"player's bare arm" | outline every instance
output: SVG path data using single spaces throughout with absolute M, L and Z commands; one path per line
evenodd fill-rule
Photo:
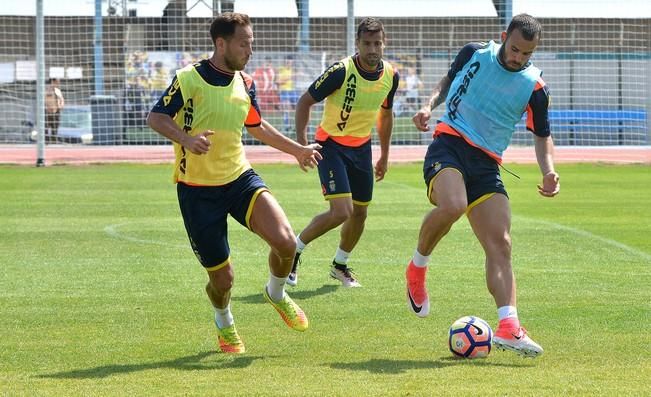
M 389 150 L 393 125 L 393 110 L 382 107 L 379 112 L 376 127 L 380 142 L 381 153 L 379 158 L 375 165 L 375 175 L 376 181 L 381 181 L 384 177 L 388 169 Z
M 308 142 L 307 137 L 307 127 L 309 123 L 311 107 L 317 102 L 313 99 L 309 92 L 305 92 L 300 98 L 296 104 L 295 115 L 295 125 L 297 136 L 297 140 L 299 144 L 303 145 L 307 145 Z
M 188 134 L 181 130 L 171 117 L 169 115 L 162 113 L 150 112 L 147 118 L 147 123 L 150 127 L 161 135 L 181 145 L 194 154 L 202 154 L 207 153 L 210 148 L 211 141 L 207 138 L 215 133 L 209 129 L 194 136 Z
M 536 157 L 543 177 L 542 184 L 537 186 L 540 194 L 546 197 L 554 197 L 559 193 L 560 189 L 559 174 L 555 171 L 553 158 L 554 152 L 554 145 L 551 136 L 543 137 L 535 136 L 535 147 Z
M 278 131 L 270 124 L 266 120 L 262 119 L 259 126 L 251 127 L 247 127 L 247 131 L 258 140 L 281 151 L 289 154 L 295 157 L 300 167 L 303 171 L 307 171 L 307 167 L 314 168 L 322 158 L 321 154 L 317 151 L 322 148 L 319 144 L 302 145 L 288 138 Z
M 428 122 L 431 117 L 432 110 L 445 101 L 448 92 L 451 84 L 450 78 L 446 75 L 438 82 L 433 91 L 431 97 L 427 105 L 423 106 L 413 117 L 412 120 L 417 129 L 423 132 L 426 132 L 430 130 Z

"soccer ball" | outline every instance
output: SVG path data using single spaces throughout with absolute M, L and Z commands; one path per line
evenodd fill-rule
M 457 356 L 467 358 L 480 358 L 488 356 L 491 350 L 492 338 L 493 333 L 491 328 L 487 322 L 480 318 L 473 316 L 465 316 L 455 321 L 450 327 L 448 343 L 450 351 Z

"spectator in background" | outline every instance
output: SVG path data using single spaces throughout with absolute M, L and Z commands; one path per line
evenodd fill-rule
M 148 96 L 145 87 L 144 77 L 140 76 L 137 76 L 129 79 L 125 90 L 124 103 L 124 107 L 127 127 L 133 127 L 144 126 L 144 120 L 146 116 L 146 104 Z
M 271 57 L 265 57 L 264 62 L 261 66 L 255 69 L 252 75 L 253 80 L 256 82 L 256 88 L 258 95 L 258 103 L 263 113 L 278 110 L 279 106 L 279 101 L 276 83 L 276 74 L 271 62 Z
M 406 90 L 405 93 L 406 107 L 407 107 L 406 111 L 413 112 L 417 111 L 420 107 L 420 91 L 423 87 L 423 83 L 420 79 L 414 67 L 409 67 L 407 70 L 407 75 L 405 79 Z
M 195 55 L 188 52 L 182 52 L 184 53 L 180 53 L 180 59 L 178 59 L 178 67 L 181 68 L 194 63 L 198 60 L 196 56 Z
M 127 61 L 127 75 L 148 75 L 149 71 L 149 65 L 146 61 L 148 55 L 140 51 L 135 51 L 131 53 Z
M 150 93 L 154 102 L 163 94 L 165 90 L 168 86 L 169 78 L 169 73 L 161 61 L 155 61 L 153 71 L 152 69 L 150 73 L 149 83 Z
M 59 87 L 59 80 L 56 78 L 51 78 L 47 81 L 48 84 L 45 91 L 45 114 L 46 142 L 56 142 L 57 138 L 56 138 L 60 122 L 60 113 L 64 106 L 65 102 L 62 92 Z
M 281 108 L 283 112 L 283 118 L 284 130 L 288 132 L 291 130 L 291 113 L 293 113 L 298 99 L 298 94 L 295 88 L 294 73 L 294 61 L 292 56 L 287 56 L 285 59 L 285 64 L 279 68 L 278 75 L 278 84 Z

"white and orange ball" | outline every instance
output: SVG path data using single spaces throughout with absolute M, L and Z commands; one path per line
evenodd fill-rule
M 464 316 L 453 323 L 449 330 L 449 336 L 448 343 L 450 351 L 457 356 L 467 358 L 482 358 L 488 356 L 491 350 L 493 332 L 488 323 L 479 317 L 471 316 Z

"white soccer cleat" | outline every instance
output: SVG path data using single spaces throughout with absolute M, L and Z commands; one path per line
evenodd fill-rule
M 296 272 L 290 272 L 290 273 L 287 278 L 286 283 L 288 285 L 293 287 L 297 285 L 298 278 Z
M 298 280 L 297 271 L 297 267 L 301 262 L 300 257 L 301 253 L 297 252 L 294 257 L 292 269 L 287 278 L 286 283 L 288 285 L 293 287 L 297 285 Z
M 333 264 L 331 267 L 330 276 L 334 279 L 338 280 L 342 283 L 343 287 L 353 288 L 356 287 L 361 287 L 361 285 L 355 278 L 352 272 L 352 268 L 347 268 L 344 270 L 337 269 Z
M 510 329 L 497 326 L 498 328 L 493 337 L 493 343 L 496 348 L 502 350 L 510 350 L 524 357 L 529 357 L 534 358 L 544 353 L 543 348 L 529 337 L 525 328 L 524 327 L 510 328 Z

